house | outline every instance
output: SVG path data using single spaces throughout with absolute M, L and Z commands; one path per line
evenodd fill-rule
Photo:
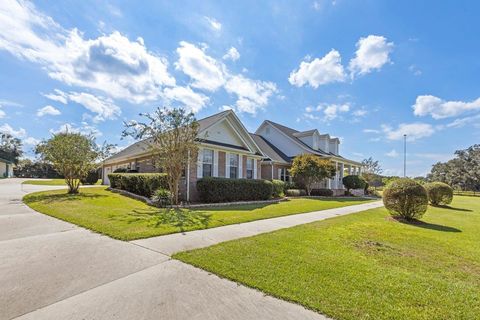
M 198 120 L 199 126 L 197 141 L 199 145 L 198 159 L 196 165 L 189 166 L 185 177 L 180 188 L 182 197 L 187 200 L 196 200 L 196 181 L 201 178 L 211 176 L 215 177 L 260 179 L 261 163 L 265 156 L 259 147 L 233 111 L 228 110 L 203 119 Z M 161 169 L 155 166 L 146 141 L 140 141 L 124 149 L 106 160 L 103 165 L 103 184 L 109 184 L 108 174 L 119 168 L 133 169 L 139 172 L 161 172 Z
M 197 138 L 199 149 L 196 165 L 189 166 L 180 187 L 182 198 L 193 202 L 196 198 L 196 183 L 198 179 L 209 176 L 216 177 L 255 179 L 278 179 L 289 181 L 289 170 L 293 158 L 297 155 L 304 153 L 310 153 L 330 159 L 337 165 L 338 173 L 336 177 L 323 182 L 316 187 L 328 188 L 343 191 L 343 186 L 341 182 L 345 169 L 350 174 L 359 174 L 361 166 L 358 162 L 346 159 L 339 155 L 339 139 L 330 137 L 327 133 L 322 135 L 316 130 L 302 132 L 268 121 L 264 121 L 254 134 L 248 132 L 235 113 L 230 109 L 199 120 L 199 130 Z M 161 172 L 161 168 L 156 167 L 148 146 L 148 141 L 143 140 L 133 144 L 104 161 L 102 170 L 103 184 L 109 184 L 108 175 L 117 169 L 122 168 L 144 172 Z
M 9 155 L 1 150 L 0 155 L 0 178 L 11 177 L 13 177 L 13 167 L 14 163 L 10 159 Z
M 332 189 L 336 195 L 344 194 L 344 189 L 342 180 L 345 175 L 359 175 L 361 172 L 362 164 L 358 162 L 344 158 L 340 154 L 339 150 L 340 140 L 327 134 L 322 134 L 316 129 L 305 131 L 299 131 L 268 120 L 265 120 L 259 127 L 253 135 L 255 140 L 267 157 L 262 161 L 261 176 L 264 179 L 279 179 L 285 181 L 290 181 L 289 171 L 293 158 L 298 155 L 307 153 L 317 155 L 324 158 L 329 159 L 333 162 L 336 168 L 336 176 L 332 179 L 327 179 L 313 187 L 315 188 L 325 188 Z

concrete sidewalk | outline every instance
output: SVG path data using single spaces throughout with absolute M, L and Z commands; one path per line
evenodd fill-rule
M 169 256 L 177 252 L 195 249 L 210 246 L 218 243 L 282 229 L 338 216 L 344 215 L 384 206 L 381 200 L 367 203 L 301 214 L 297 214 L 274 218 L 254 221 L 240 224 L 230 225 L 214 228 L 167 235 L 132 241 L 134 243 L 141 246 Z
M 260 292 L 221 278 L 176 260 L 171 260 L 169 255 L 180 250 L 206 246 L 220 242 L 358 211 L 379 206 L 374 203 L 259 221 L 150 239 L 131 242 L 118 241 L 33 211 L 20 201 L 27 192 L 63 188 L 59 187 L 21 185 L 21 179 L 0 180 L 0 289 L 0 319 L 212 319 L 326 319 L 325 317 L 295 304 L 267 296 Z

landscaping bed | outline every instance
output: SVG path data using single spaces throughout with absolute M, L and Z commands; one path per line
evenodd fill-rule
M 78 225 L 103 234 L 122 240 L 131 240 L 167 234 L 214 227 L 313 211 L 322 210 L 364 203 L 370 201 L 365 199 L 339 199 L 335 198 L 313 199 L 301 198 L 275 203 L 263 203 L 243 205 L 234 205 L 221 207 L 169 209 L 152 207 L 140 201 L 109 191 L 104 187 L 95 187 L 91 188 L 81 188 L 78 195 L 68 195 L 65 190 L 46 191 L 29 194 L 24 197 L 24 202 L 33 209 L 40 212 Z
M 211 247 L 175 254 L 175 258 L 221 276 L 257 289 L 274 296 L 303 305 L 335 319 L 477 319 L 480 311 L 480 200 L 472 197 L 455 197 L 450 207 L 430 207 L 421 222 L 407 223 L 392 219 L 384 208 L 375 209 L 247 238 L 223 243 Z

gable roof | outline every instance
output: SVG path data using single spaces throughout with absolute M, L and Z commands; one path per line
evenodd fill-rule
M 250 133 L 251 136 L 264 154 L 268 159 L 275 162 L 286 163 L 288 163 L 287 164 L 291 162 L 291 158 L 286 155 L 272 144 L 261 136 L 256 134 Z

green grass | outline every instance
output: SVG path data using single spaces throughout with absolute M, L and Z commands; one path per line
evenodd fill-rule
M 391 219 L 384 208 L 375 209 L 225 243 L 206 248 L 175 254 L 175 258 L 221 276 L 260 290 L 268 294 L 300 304 L 336 319 L 479 319 L 480 311 L 480 199 L 471 197 L 456 197 L 450 208 L 430 207 L 421 224 L 407 224 Z
M 22 183 L 22 184 L 39 185 L 57 186 L 61 186 L 62 185 L 66 186 L 65 180 L 63 179 L 50 179 L 48 180 L 27 180 Z M 101 184 L 101 180 L 99 179 L 96 184 L 99 185 Z
M 109 191 L 103 188 L 81 188 L 81 193 L 77 195 L 69 195 L 63 190 L 48 191 L 29 194 L 24 197 L 24 202 L 36 211 L 55 217 L 121 240 L 130 240 L 186 231 L 220 226 L 305 212 L 334 208 L 368 202 L 363 199 L 313 199 L 301 198 L 273 204 L 264 204 L 218 207 L 205 209 L 187 210 L 160 209 L 146 205 L 142 202 Z

